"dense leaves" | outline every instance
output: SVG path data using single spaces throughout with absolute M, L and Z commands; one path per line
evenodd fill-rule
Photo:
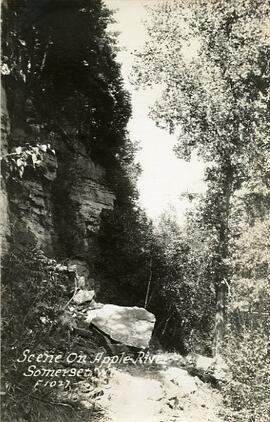
M 163 254 L 164 264 L 164 270 L 160 284 L 160 294 L 165 304 L 164 315 L 165 323 L 161 328 L 161 337 L 165 343 L 178 348 L 183 352 L 195 351 L 206 354 L 211 354 L 211 345 L 212 337 L 210 333 L 213 327 L 213 316 L 215 309 L 215 295 L 210 283 L 205 283 L 209 263 L 208 252 L 208 240 L 200 225 L 200 211 L 192 211 L 187 219 L 186 225 L 180 228 L 177 223 L 174 213 L 166 212 L 161 216 L 156 233 L 157 240 Z
M 232 380 L 224 388 L 225 401 L 229 408 L 226 421 L 267 421 L 269 417 L 269 395 L 268 380 L 270 371 L 269 350 L 269 336 L 270 296 L 269 273 L 270 267 L 269 256 L 269 211 L 263 208 L 267 191 L 262 181 L 260 186 L 263 190 L 260 195 L 253 196 L 252 191 L 245 190 L 240 197 L 242 201 L 235 203 L 235 209 L 240 212 L 242 224 L 240 232 L 238 226 L 238 238 L 234 241 L 232 259 L 233 275 L 231 285 L 228 318 L 227 340 L 224 352 L 232 374 Z M 246 208 L 246 201 L 253 206 Z
M 251 150 L 255 141 L 260 150 L 268 147 L 266 135 L 270 133 L 267 121 L 268 112 L 269 64 L 267 59 L 269 50 L 269 38 L 267 28 L 269 21 L 269 4 L 259 1 L 217 2 L 197 1 L 192 2 L 172 1 L 151 8 L 148 26 L 149 39 L 143 52 L 138 52 L 138 64 L 136 68 L 136 83 L 141 84 L 162 84 L 164 91 L 163 98 L 154 105 L 152 115 L 156 122 L 172 130 L 180 127 L 179 143 L 176 148 L 178 154 L 185 158 L 189 157 L 194 148 L 205 160 L 224 163 L 224 159 L 229 159 L 228 165 L 237 166 L 238 176 L 251 154 L 258 154 L 255 149 Z
M 4 258 L 2 264 L 2 287 L 1 292 L 2 308 L 1 381 L 3 396 L 1 403 L 2 417 L 4 421 L 48 421 L 55 417 L 61 421 L 72 420 L 76 421 L 90 415 L 90 410 L 83 407 L 83 393 L 78 386 L 82 378 L 79 373 L 83 369 L 93 372 L 82 380 L 91 388 L 93 398 L 102 391 L 100 385 L 108 380 L 108 372 L 101 373 L 95 372 L 92 362 L 102 342 L 100 335 L 89 328 L 87 338 L 82 337 L 74 330 L 77 326 L 74 316 L 74 312 L 68 312 L 67 307 L 74 293 L 74 275 L 68 270 L 66 266 L 46 257 L 41 249 L 37 248 L 32 238 L 21 232 L 17 232 L 14 243 L 10 245 L 9 255 Z M 87 359 L 72 359 L 68 360 L 68 356 L 75 357 L 83 354 Z M 67 375 L 63 375 L 65 370 L 69 371 Z M 57 360 L 57 356 L 64 357 Z M 69 375 L 72 370 L 74 375 Z
M 119 66 L 115 61 L 114 40 L 106 31 L 106 27 L 111 20 L 111 14 L 102 4 L 100 0 L 58 1 L 44 0 L 40 2 L 25 0 L 26 1 L 8 2 L 8 7 L 3 9 L 4 14 L 3 35 L 3 58 L 4 82 L 8 91 L 9 108 L 14 136 L 13 143 L 21 142 L 17 129 L 26 131 L 25 135 L 36 138 L 63 138 L 73 144 L 79 141 L 83 143 L 94 159 L 98 158 L 105 165 L 114 160 L 118 148 L 124 144 L 126 137 L 126 126 L 130 113 L 129 95 L 124 91 Z
M 137 52 L 137 63 L 135 67 L 135 84 L 140 85 L 151 85 L 160 84 L 163 90 L 163 96 L 153 105 L 151 114 L 156 123 L 177 134 L 178 142 L 175 148 L 177 155 L 188 160 L 194 151 L 208 163 L 205 176 L 208 186 L 203 212 L 202 226 L 208 234 L 211 261 L 207 279 L 217 290 L 216 347 L 220 341 L 224 331 L 225 309 L 225 291 L 231 278 L 230 259 L 230 244 L 233 234 L 230 230 L 229 220 L 232 209 L 232 197 L 239 188 L 252 177 L 255 169 L 263 168 L 269 154 L 269 62 L 270 40 L 267 28 L 269 24 L 269 4 L 261 1 L 252 1 L 226 2 L 220 0 L 215 2 L 203 1 L 186 2 L 182 1 L 173 1 L 160 3 L 150 9 L 149 18 L 147 23 L 148 39 L 142 52 Z
M 9 253 L 3 260 L 2 277 L 2 363 L 2 384 L 6 394 L 3 404 L 3 416 L 8 419 L 17 418 L 20 413 L 23 419 L 31 409 L 29 405 L 32 396 L 39 394 L 33 389 L 34 385 L 33 378 L 23 376 L 28 364 L 21 364 L 17 362 L 26 348 L 41 353 L 45 351 L 56 353 L 60 350 L 65 350 L 66 334 L 62 335 L 56 328 L 58 318 L 64 305 L 68 301 L 72 288 L 66 275 L 57 270 L 55 261 L 47 259 L 42 251 L 36 248 L 28 238 L 24 247 L 11 246 Z M 45 391 L 47 396 L 54 391 Z M 58 302 L 54 302 L 57 296 Z
M 152 106 L 151 115 L 157 124 L 176 134 L 178 141 L 175 149 L 177 156 L 189 160 L 195 151 L 207 164 L 205 179 L 208 187 L 205 197 L 196 203 L 187 220 L 180 243 L 171 241 L 170 256 L 175 265 L 183 262 L 176 252 L 186 236 L 187 241 L 184 262 L 184 274 L 177 270 L 175 280 L 168 283 L 167 303 L 179 304 L 179 296 L 183 299 L 181 312 L 189 302 L 187 313 L 189 324 L 194 324 L 194 309 L 198 310 L 199 320 L 204 314 L 213 319 L 213 286 L 217 294 L 217 308 L 215 329 L 217 346 L 224 334 L 225 309 L 228 309 L 227 346 L 215 350 L 225 353 L 232 373 L 232 380 L 224 389 L 226 401 L 233 411 L 227 413 L 227 420 L 263 421 L 269 418 L 267 383 L 269 375 L 269 323 L 269 219 L 269 64 L 270 42 L 269 32 L 270 10 L 268 2 L 254 1 L 195 1 L 190 2 L 180 1 L 162 2 L 149 8 L 149 18 L 147 22 L 148 39 L 142 52 L 137 52 L 137 63 L 134 70 L 134 79 L 137 86 L 161 85 L 164 95 Z M 203 343 L 202 333 L 213 330 L 204 321 L 199 336 L 199 343 Z M 184 288 L 186 274 L 191 282 L 188 297 Z M 208 306 L 200 306 L 207 296 Z M 201 292 L 201 298 L 196 292 L 196 285 Z M 195 266 L 191 256 L 195 256 Z
M 223 390 L 225 401 L 229 408 L 226 415 L 226 421 L 236 422 L 241 421 L 249 422 L 256 421 L 265 422 L 269 420 L 269 393 L 268 382 L 270 374 L 269 345 L 269 325 L 266 319 L 256 324 L 256 330 L 245 328 L 240 334 L 230 337 L 228 345 L 224 351 L 232 374 L 232 380 L 225 386 Z

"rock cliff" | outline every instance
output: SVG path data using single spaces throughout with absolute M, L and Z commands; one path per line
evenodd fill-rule
M 91 255 L 94 249 L 94 240 L 99 228 L 101 213 L 103 209 L 113 209 L 115 196 L 106 184 L 106 169 L 94 161 L 79 141 L 73 149 L 60 138 L 47 143 L 33 143 L 21 129 L 21 146 L 17 139 L 18 127 L 14 129 L 9 116 L 5 92 L 2 87 L 2 167 L 3 173 L 1 193 L 1 240 L 3 252 L 8 249 L 10 236 L 17 241 L 23 242 L 25 238 L 33 237 L 40 248 L 49 256 L 58 258 L 62 260 L 67 258 L 78 267 L 78 272 L 86 272 L 90 280 L 88 265 L 91 261 Z M 9 171 L 4 172 L 7 166 Z

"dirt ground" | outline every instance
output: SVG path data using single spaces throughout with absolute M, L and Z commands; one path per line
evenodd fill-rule
M 220 393 L 208 384 L 204 383 L 197 377 L 193 377 L 184 370 L 178 367 L 165 365 L 163 368 L 148 368 L 144 366 L 124 366 L 112 369 L 112 373 L 109 382 L 104 389 L 104 393 L 98 401 L 102 414 L 101 421 L 108 422 L 224 422 L 220 414 L 222 407 L 222 399 Z

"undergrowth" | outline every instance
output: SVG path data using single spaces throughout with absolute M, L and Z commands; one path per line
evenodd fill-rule
M 54 356 L 60 354 L 66 357 L 68 353 L 82 353 L 94 356 L 98 348 L 98 340 L 93 336 L 89 339 L 82 338 L 72 331 L 72 327 L 61 324 L 61 319 L 73 293 L 74 281 L 68 272 L 63 270 L 54 260 L 48 258 L 33 244 L 29 243 L 23 246 L 11 245 L 9 252 L 2 260 L 2 378 L 2 421 L 32 422 L 43 421 L 81 420 L 86 410 L 81 406 L 76 387 L 82 378 L 78 376 L 72 378 L 73 385 L 56 388 L 45 386 L 34 387 L 36 380 L 34 376 L 26 376 L 30 364 L 37 364 L 35 360 L 31 362 L 21 362 L 24 351 L 28 350 L 36 355 L 47 353 Z M 51 369 L 58 369 L 67 366 L 66 361 L 62 363 L 51 362 L 47 367 Z M 89 366 L 74 362 L 71 367 L 80 368 Z M 92 377 L 87 380 L 90 385 L 97 381 L 96 377 Z M 89 409 L 87 413 L 89 418 Z
M 225 352 L 226 358 L 232 377 L 232 379 L 223 386 L 224 399 L 227 410 L 226 421 L 233 422 L 268 422 L 270 419 L 270 391 L 269 387 L 270 371 L 270 359 L 269 322 L 263 321 L 254 325 L 244 327 L 240 330 L 232 331 L 228 337 Z

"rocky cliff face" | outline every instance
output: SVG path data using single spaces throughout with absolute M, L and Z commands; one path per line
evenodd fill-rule
M 54 258 L 59 262 L 69 260 L 87 264 L 88 269 L 93 275 L 94 263 L 96 268 L 101 249 L 98 236 L 102 210 L 112 210 L 117 195 L 118 204 L 126 201 L 131 207 L 133 188 L 126 169 L 132 159 L 133 151 L 128 141 L 127 125 L 131 112 L 130 96 L 124 89 L 119 65 L 116 61 L 115 39 L 106 30 L 111 21 L 111 14 L 101 1 L 73 1 L 67 2 L 46 0 L 41 2 L 26 0 L 23 4 L 19 1 L 6 1 L 3 5 L 3 51 L 2 82 L 6 91 L 6 100 L 3 107 L 4 154 L 3 167 L 3 219 L 2 223 L 4 246 L 13 241 L 26 243 L 27 239 L 34 238 L 47 257 Z
M 9 240 L 9 235 L 17 236 L 17 240 L 23 242 L 23 238 L 33 237 L 39 247 L 43 249 L 47 255 L 63 259 L 67 258 L 74 262 L 80 263 L 81 271 L 87 271 L 85 263 L 90 264 L 94 245 L 95 236 L 98 231 L 100 222 L 100 215 L 103 209 L 113 209 L 115 196 L 105 184 L 106 169 L 93 161 L 86 151 L 83 145 L 77 143 L 75 148 L 71 148 L 61 139 L 55 139 L 51 145 L 40 143 L 32 144 L 31 139 L 22 139 L 22 145 L 18 145 L 18 139 L 15 148 L 13 140 L 16 135 L 10 123 L 4 89 L 3 91 L 2 100 L 2 141 L 3 171 L 8 161 L 8 175 L 2 179 L 1 204 L 1 236 L 3 249 L 7 251 Z

